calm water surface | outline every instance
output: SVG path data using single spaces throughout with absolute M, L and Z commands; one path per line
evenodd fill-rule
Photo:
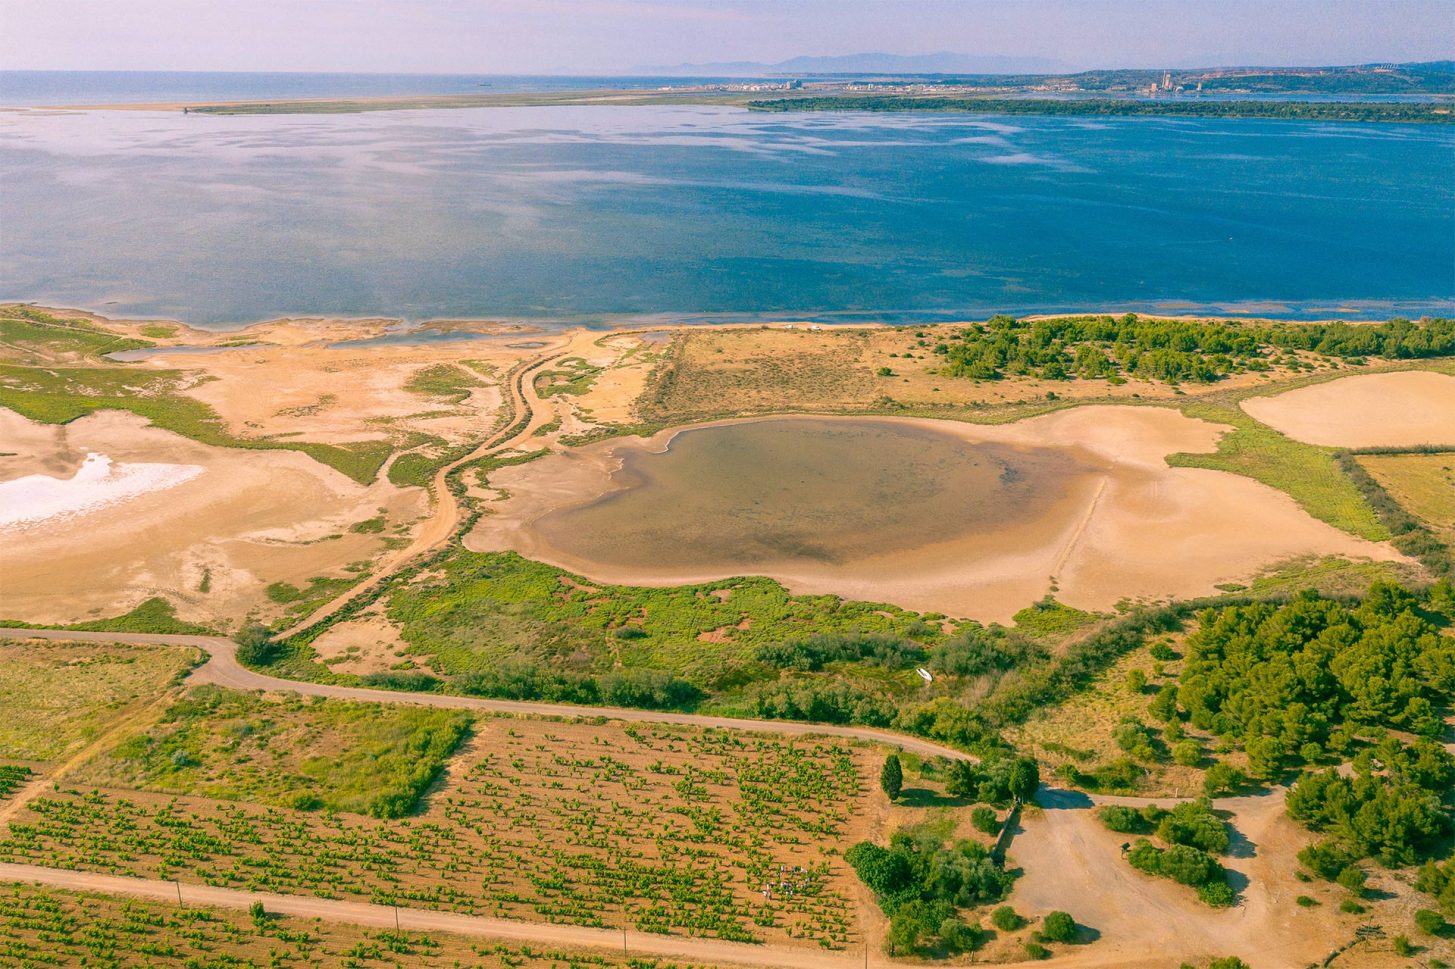
M 1294 317 L 1455 311 L 1455 131 L 1448 127 L 1221 120 L 1013 118 L 907 115 L 761 115 L 730 108 L 671 106 L 433 110 L 330 116 L 211 117 L 155 112 L 0 112 L 0 296 L 224 326 L 289 314 L 461 317 L 573 321 L 804 318 L 830 321 L 946 319 L 991 313 L 1107 308 L 1230 311 Z
M 791 418 L 691 429 L 676 435 L 665 453 L 623 450 L 623 467 L 611 479 L 616 490 L 581 507 L 546 514 L 532 526 L 548 543 L 571 556 L 608 569 L 704 569 L 729 572 L 802 562 L 835 565 L 996 531 L 1037 518 L 1066 495 L 1068 486 L 1093 470 L 1064 449 L 1028 449 L 996 444 L 972 444 L 940 431 L 890 421 Z

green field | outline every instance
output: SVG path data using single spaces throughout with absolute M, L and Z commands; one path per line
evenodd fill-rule
M 85 357 L 98 360 L 106 353 L 149 347 L 153 345 L 145 340 L 119 336 L 83 319 L 63 319 L 30 307 L 10 305 L 0 308 L 0 356 L 18 355 L 24 362 L 52 362 L 57 355 Z
M 292 697 L 274 698 L 208 686 L 195 688 L 168 709 L 158 724 L 130 737 L 71 776 L 76 783 L 304 808 L 398 817 L 413 811 L 425 789 L 435 780 L 468 731 L 470 717 L 462 712 L 407 706 L 385 706 Z
M 691 969 L 669 961 L 560 950 L 543 946 L 515 946 L 445 934 L 371 929 L 340 923 L 266 913 L 261 919 L 240 910 L 175 905 L 154 901 L 16 885 L 0 887 L 0 963 L 23 967 L 68 966 L 203 969 L 207 967 L 242 969 L 304 969 L 308 967 L 345 967 L 356 969 L 456 969 L 464 964 L 476 969 Z
M 195 662 L 196 650 L 108 644 L 0 641 L 0 663 L 4 670 L 0 686 L 0 759 L 40 762 L 56 760 L 83 747 L 113 725 L 123 712 L 158 698 Z
M 855 940 L 851 880 L 838 854 L 863 796 L 864 753 L 844 743 L 667 726 L 501 719 L 479 721 L 475 737 L 417 816 L 389 821 L 352 814 L 312 811 L 69 785 L 30 802 L 0 841 L 0 860 L 195 882 L 248 890 L 366 900 L 492 916 L 782 943 L 794 938 L 812 947 L 842 948 Z M 257 739 L 236 740 L 235 721 L 223 719 L 187 728 L 213 748 L 196 754 L 224 776 L 238 777 L 266 764 Z M 793 886 L 766 899 L 760 890 L 767 881 Z M 165 773 L 170 755 L 159 749 L 151 763 Z M 389 717 L 385 708 L 372 705 L 368 717 Z M 274 741 L 290 742 L 287 726 Z

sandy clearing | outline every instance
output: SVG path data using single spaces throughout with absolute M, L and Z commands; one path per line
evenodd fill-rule
M 377 604 L 356 617 L 333 624 L 310 643 L 320 661 L 336 672 L 362 675 L 385 671 L 400 662 L 408 645 L 400 636 L 398 628 L 383 615 Z
M 1242 403 L 1244 412 L 1296 440 L 1324 446 L 1357 448 L 1455 444 L 1455 376 L 1426 371 L 1412 370 L 1351 376 L 1270 396 L 1251 397 Z
M 1167 467 L 1166 453 L 1210 451 L 1227 428 L 1191 418 L 1169 408 L 1102 405 L 1068 409 L 1006 425 L 984 426 L 909 418 L 883 418 L 931 427 L 968 441 L 1072 449 L 1105 469 L 1070 488 L 1066 499 L 1040 520 L 933 546 L 832 565 L 794 560 L 751 570 L 778 579 L 795 592 L 826 593 L 999 622 L 1051 591 L 1054 576 L 1059 600 L 1078 608 L 1106 610 L 1125 598 L 1183 598 L 1213 593 L 1218 583 L 1246 580 L 1272 563 L 1308 554 L 1395 561 L 1403 558 L 1389 546 L 1357 539 L 1311 517 L 1287 495 L 1252 480 L 1221 472 Z M 650 437 L 604 442 L 493 473 L 491 483 L 509 492 L 465 539 L 471 550 L 512 550 L 606 583 L 666 585 L 722 579 L 744 571 L 730 563 L 694 572 L 623 568 L 586 560 L 546 541 L 533 524 L 554 509 L 583 504 L 611 489 L 621 449 L 661 451 L 680 427 Z
M 1027 811 L 1009 853 L 1010 862 L 1024 869 L 1009 900 L 1018 910 L 1040 913 L 1060 908 L 1102 936 L 1086 953 L 1114 959 L 1127 969 L 1161 967 L 1235 954 L 1261 969 L 1299 969 L 1318 962 L 1353 932 L 1340 924 L 1334 887 L 1295 883 L 1296 852 L 1313 837 L 1286 818 L 1279 794 L 1217 800 L 1216 807 L 1233 812 L 1231 822 L 1247 849 L 1222 860 L 1241 883 L 1239 905 L 1218 911 L 1200 903 L 1190 888 L 1136 871 L 1121 856 L 1120 847 L 1129 837 L 1108 830 L 1094 817 L 1094 803 L 1170 804 L 1174 799 L 1108 798 L 1044 789 L 1038 797 L 1044 808 Z M 1295 903 L 1297 894 L 1329 894 L 1320 907 L 1304 908 Z
M 27 466 L 64 467 L 88 450 L 103 452 L 119 463 L 155 462 L 202 467 L 205 473 L 163 491 L 143 494 L 83 516 L 50 521 L 25 530 L 22 540 L 0 543 L 0 613 L 38 622 L 73 622 L 125 612 L 152 595 L 166 595 L 184 616 L 201 620 L 236 617 L 263 602 L 262 587 L 277 580 L 303 585 L 314 575 L 330 574 L 343 564 L 372 557 L 382 545 L 381 536 L 349 533 L 348 525 L 377 515 L 382 506 L 393 521 L 411 521 L 423 512 L 424 496 L 418 490 L 401 491 L 383 480 L 367 488 L 295 451 L 256 451 L 211 447 L 154 427 L 130 412 L 102 411 L 56 428 L 35 424 L 3 409 L 4 450 L 20 452 Z
M 476 356 L 473 343 L 451 350 L 418 346 L 392 346 L 337 350 L 320 346 L 266 346 L 203 356 L 159 355 L 148 358 L 146 366 L 196 368 L 213 378 L 190 387 L 186 394 L 214 408 L 238 435 L 285 435 L 325 443 L 385 439 L 391 430 L 414 430 L 443 437 L 452 443 L 479 437 L 493 424 L 501 402 L 499 391 L 474 394 L 457 405 L 405 389 L 414 374 L 432 364 Z M 500 358 L 500 351 L 481 348 L 480 356 Z M 269 389 L 264 395 L 256 391 L 261 385 Z

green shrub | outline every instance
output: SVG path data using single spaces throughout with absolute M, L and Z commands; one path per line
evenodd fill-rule
M 1421 931 L 1430 935 L 1442 935 L 1449 925 L 1440 912 L 1427 909 L 1416 910 L 1414 918 L 1416 924 Z
M 1076 921 L 1069 914 L 1063 911 L 1053 911 L 1046 916 L 1042 924 L 1041 935 L 1044 939 L 1054 942 L 1065 943 L 1072 942 L 1077 938 L 1078 928 Z
M 992 924 L 998 929 L 1005 932 L 1013 932 L 1018 930 L 1026 924 L 1026 920 L 1022 917 L 1010 905 L 1002 905 L 993 910 L 990 917 Z

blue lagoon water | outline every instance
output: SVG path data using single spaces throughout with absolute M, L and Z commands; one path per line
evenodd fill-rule
M 784 116 L 704 106 L 565 106 L 385 112 L 351 115 L 200 116 L 166 112 L 37 110 L 0 112 L 0 297 L 226 326 L 282 315 L 370 315 L 578 321 L 802 318 L 832 321 L 954 319 L 994 313 L 1096 309 L 1233 312 L 1289 317 L 1373 317 L 1455 312 L 1455 128 L 1229 120 L 1017 118 L 881 114 Z

